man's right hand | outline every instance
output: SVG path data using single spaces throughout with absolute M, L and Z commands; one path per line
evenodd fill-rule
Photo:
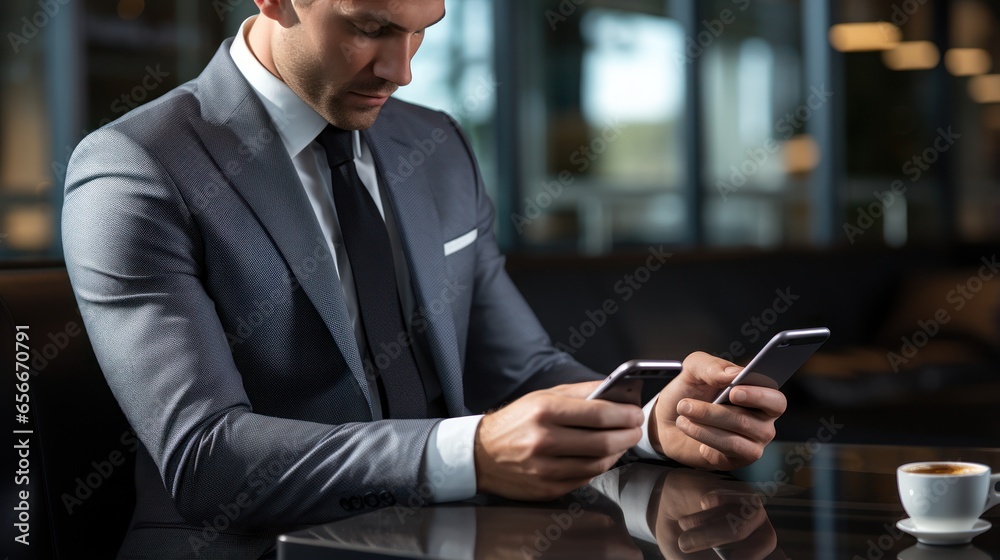
M 547 500 L 554 499 L 586 484 L 594 477 L 610 469 L 617 460 L 640 440 L 643 412 L 638 406 L 601 400 L 586 401 L 586 396 L 600 385 L 601 380 L 560 386 L 530 393 L 502 408 L 483 417 L 476 432 L 474 454 L 478 492 L 525 500 Z

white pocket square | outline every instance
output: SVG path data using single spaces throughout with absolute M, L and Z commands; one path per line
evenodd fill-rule
M 468 246 L 474 242 L 478 235 L 478 229 L 474 229 L 444 244 L 444 255 L 447 256 L 452 254 Z

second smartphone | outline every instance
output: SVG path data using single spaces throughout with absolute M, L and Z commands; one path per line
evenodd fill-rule
M 675 377 L 681 372 L 682 365 L 679 361 L 656 360 L 640 360 L 627 361 L 619 366 L 607 378 L 592 394 L 588 396 L 586 400 L 602 399 L 616 402 L 641 406 L 657 394 Z
M 752 385 L 768 387 L 776 389 L 781 387 L 831 335 L 828 328 L 814 328 L 783 331 L 775 335 L 747 365 L 728 387 L 724 389 L 714 403 L 730 403 L 728 397 L 732 388 L 739 385 Z

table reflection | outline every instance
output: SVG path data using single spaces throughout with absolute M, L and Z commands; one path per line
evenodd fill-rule
M 763 497 L 747 483 L 722 475 L 683 468 L 667 468 L 641 464 L 634 464 L 594 479 L 593 485 L 612 495 L 614 478 L 619 477 L 620 503 L 630 531 L 636 540 L 655 544 L 661 556 L 668 559 L 703 559 L 736 558 L 759 559 L 784 559 L 785 555 L 777 546 L 777 536 L 765 510 Z M 631 492 L 634 487 L 642 488 L 650 485 L 653 480 L 644 520 L 631 517 L 639 501 Z
M 573 558 L 635 560 L 647 558 L 686 559 L 784 559 L 760 495 L 747 483 L 725 476 L 695 470 L 637 463 L 616 469 L 595 478 L 592 483 L 548 504 L 533 504 L 484 498 L 479 506 L 467 503 L 415 508 L 396 506 L 305 531 L 309 538 L 347 548 L 422 557 L 462 560 L 495 560 L 543 558 Z
M 561 558 L 612 559 L 799 559 L 836 560 L 853 557 L 874 560 L 988 560 L 1000 549 L 1000 532 L 994 529 L 976 537 L 971 546 L 943 547 L 922 545 L 894 525 L 906 516 L 900 503 L 895 478 L 896 466 L 909 462 L 935 460 L 965 460 L 1000 467 L 1000 449 L 840 445 L 812 440 L 808 442 L 771 443 L 763 458 L 750 467 L 724 475 L 642 461 L 619 467 L 594 479 L 591 484 L 550 503 L 527 503 L 480 496 L 470 501 L 408 508 L 401 504 L 322 526 L 281 535 L 278 549 L 280 558 L 379 558 L 396 557 L 448 559 Z M 998 526 L 1000 507 L 982 515 Z

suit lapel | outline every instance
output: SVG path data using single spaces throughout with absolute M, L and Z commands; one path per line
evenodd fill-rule
M 371 409 L 371 397 L 343 294 L 333 264 L 333 259 L 298 175 L 266 111 L 229 56 L 230 41 L 226 41 L 198 81 L 206 124 L 199 133 L 208 151 L 271 237 L 303 290 L 320 314 L 352 372 Z
M 405 120 L 394 117 L 394 103 L 391 99 L 383 108 L 375 124 L 363 133 L 374 157 L 381 185 L 386 188 L 398 227 L 412 281 L 418 309 L 426 322 L 430 346 L 449 411 L 453 415 L 461 415 L 464 411 L 462 370 L 451 307 L 444 295 L 449 293 L 446 274 L 447 266 L 444 254 L 441 222 L 434 199 L 434 192 L 423 166 L 414 166 L 414 172 L 405 177 L 389 171 L 392 163 L 408 156 L 415 148 L 412 143 L 420 133 L 405 126 Z

